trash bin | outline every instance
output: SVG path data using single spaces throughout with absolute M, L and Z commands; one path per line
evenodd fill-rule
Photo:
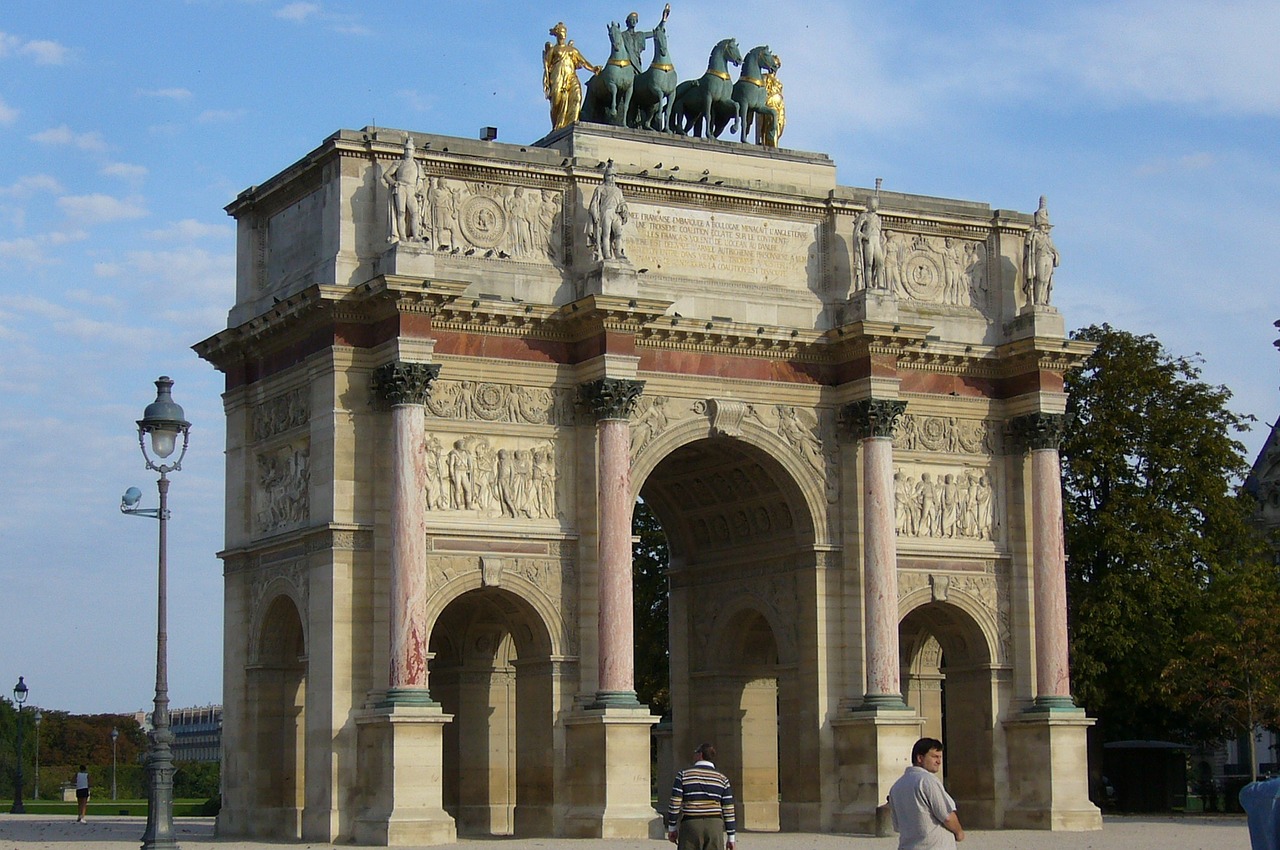
M 1280 805 L 1277 805 L 1277 797 L 1280 797 L 1280 778 L 1250 783 L 1240 790 L 1239 801 L 1246 812 L 1252 850 L 1280 850 L 1278 843 L 1280 836 Z

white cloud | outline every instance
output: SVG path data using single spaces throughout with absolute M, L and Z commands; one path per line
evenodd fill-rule
M 247 111 L 243 109 L 236 109 L 234 110 L 205 110 L 197 117 L 197 121 L 204 124 L 215 123 L 225 123 L 238 120 L 246 115 Z
M 0 97 L 0 124 L 10 124 L 14 122 L 20 114 L 18 110 L 10 106 Z
M 107 195 L 94 193 L 87 195 L 65 196 L 58 199 L 58 204 L 73 221 L 85 224 L 103 223 L 143 217 L 148 214 L 138 199 L 123 200 Z
M 69 54 L 68 48 L 56 42 L 45 40 L 32 40 L 23 45 L 20 52 L 24 55 L 34 58 L 37 64 L 52 65 L 59 65 L 64 64 Z
M 316 14 L 320 11 L 320 7 L 316 4 L 305 2 L 293 2 L 283 7 L 276 12 L 275 16 L 282 19 L 300 22 L 311 16 Z
M 0 187 L 0 197 L 25 198 L 39 193 L 62 194 L 64 190 L 60 183 L 51 176 L 43 174 L 36 174 L 22 177 L 9 186 Z
M 54 41 L 42 40 L 26 40 L 8 33 L 0 32 L 0 59 L 12 55 L 30 57 L 38 64 L 53 65 L 60 65 L 65 63 L 69 55 L 69 50 L 64 46 Z
M 102 168 L 101 173 L 107 176 L 119 177 L 127 179 L 140 179 L 144 177 L 148 174 L 148 169 L 143 166 L 126 163 L 117 162 L 110 163 Z
M 100 262 L 93 265 L 94 274 L 99 277 L 113 278 L 118 277 L 123 273 L 123 269 L 120 264 L 115 263 Z
M 192 219 L 184 219 L 164 228 L 150 231 L 145 234 L 149 239 L 168 241 L 192 241 L 204 238 L 228 238 L 233 236 L 234 232 L 232 227 L 228 224 L 210 224 Z
M 31 140 L 42 144 L 57 145 L 70 145 L 86 151 L 100 152 L 105 151 L 107 146 L 100 133 L 93 131 L 82 133 L 75 133 L 67 125 L 63 125 L 45 130 L 30 136 Z
M 84 231 L 57 231 L 30 237 L 21 237 L 16 239 L 0 241 L 0 267 L 7 265 L 11 266 L 18 265 L 28 268 L 52 264 L 55 259 L 49 255 L 48 249 L 62 246 L 85 239 L 87 235 Z
M 138 93 L 143 96 L 176 100 L 185 100 L 192 97 L 192 92 L 186 88 L 180 87 L 170 87 L 166 88 L 147 90 L 140 90 Z

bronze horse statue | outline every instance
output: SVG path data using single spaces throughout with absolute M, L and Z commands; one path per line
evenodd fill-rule
M 665 131 L 669 128 L 677 83 L 677 74 L 668 51 L 667 35 L 664 20 L 653 30 L 654 55 L 649 67 L 636 77 L 627 123 L 631 128 Z
M 737 110 L 732 101 L 733 84 L 727 69 L 728 64 L 741 65 L 742 57 L 736 39 L 728 38 L 720 41 L 711 51 L 707 71 L 698 79 L 681 83 L 677 86 L 669 128 L 675 132 L 703 136 L 704 130 L 706 139 L 718 136 L 718 131 L 714 131 L 714 110 L 718 107 L 732 107 L 735 115 Z
M 740 129 L 740 141 L 745 144 L 750 126 L 755 123 L 756 114 L 764 115 L 776 125 L 778 116 L 776 109 L 767 103 L 767 93 L 763 72 L 775 73 L 781 65 L 780 60 L 772 53 L 766 44 L 751 49 L 743 59 L 741 77 L 732 89 L 732 99 L 736 107 L 735 119 Z M 724 126 L 718 125 L 716 129 L 716 136 Z
M 622 29 L 620 23 L 612 22 L 607 27 L 611 45 L 611 55 L 606 65 L 589 79 L 579 117 L 581 121 L 624 126 L 633 93 L 636 71 L 628 57 L 622 37 Z

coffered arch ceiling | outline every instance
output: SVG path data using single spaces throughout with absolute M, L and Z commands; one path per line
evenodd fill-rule
M 642 486 L 640 494 L 656 514 L 667 535 L 673 564 L 704 563 L 793 550 L 798 546 L 812 544 L 814 537 L 813 522 L 800 489 L 780 463 L 758 447 L 727 437 L 714 437 L 681 446 L 659 462 Z

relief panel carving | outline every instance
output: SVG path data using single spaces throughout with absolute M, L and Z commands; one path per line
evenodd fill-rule
M 309 461 L 310 439 L 305 438 L 257 454 L 255 487 L 251 499 L 254 527 L 259 534 L 270 534 L 304 524 L 309 520 Z
M 437 251 L 470 256 L 478 252 L 487 257 L 556 263 L 563 260 L 563 196 L 559 190 L 512 186 L 483 182 L 464 182 L 442 176 L 424 176 L 414 201 L 421 206 L 424 225 L 422 242 Z
M 903 414 L 898 421 L 893 437 L 893 447 L 895 451 L 922 451 L 961 454 L 996 455 L 1002 453 L 1002 430 L 998 424 L 987 420 Z
M 494 448 L 487 438 L 471 435 L 454 439 L 447 447 L 439 435 L 432 434 L 426 439 L 423 449 L 426 455 L 426 501 L 428 510 L 466 512 L 514 518 L 553 519 L 561 516 L 558 504 L 559 471 L 553 443 L 545 443 L 529 448 Z
M 989 301 L 989 290 L 986 271 L 987 253 L 984 242 L 958 238 L 891 232 L 886 241 L 887 269 L 890 287 L 900 298 L 943 305 L 969 307 L 986 311 Z
M 571 425 L 574 421 L 573 394 L 567 390 L 485 382 L 461 381 L 436 381 L 425 407 L 432 416 L 445 419 L 540 425 Z
M 297 388 L 253 406 L 249 419 L 252 441 L 261 441 L 307 424 L 310 418 L 310 398 L 309 389 Z
M 899 465 L 895 471 L 895 524 L 898 537 L 961 540 L 999 540 L 1002 532 L 997 490 L 988 471 L 974 468 L 915 465 Z

